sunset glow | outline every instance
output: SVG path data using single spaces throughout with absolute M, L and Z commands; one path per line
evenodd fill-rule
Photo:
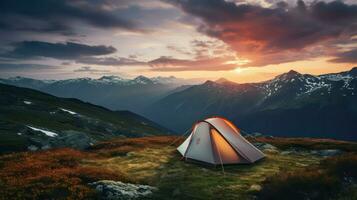
M 6 13 L 7 19 L 17 19 L 17 26 L 0 19 L 0 24 L 6 24 L 0 31 L 2 46 L 0 50 L 0 65 L 1 77 L 23 76 L 42 79 L 60 79 L 80 77 L 89 77 L 98 78 L 104 75 L 115 75 L 123 77 L 135 77 L 141 75 L 150 77 L 161 76 L 172 76 L 189 79 L 216 79 L 223 77 L 236 82 L 252 82 L 263 81 L 293 69 L 301 73 L 320 74 L 348 70 L 356 65 L 357 50 L 356 9 L 356 4 L 353 0 L 339 1 L 262 1 L 195 0 L 181 1 L 140 0 L 128 1 L 115 0 L 101 1 L 91 4 L 83 0 L 73 1 L 57 1 L 57 14 L 48 13 L 45 9 L 36 10 L 37 14 L 33 14 L 31 4 L 14 7 L 5 3 L 1 7 Z M 83 15 L 79 16 L 73 13 L 67 13 L 66 9 L 72 9 Z M 39 22 L 31 25 L 30 20 Z

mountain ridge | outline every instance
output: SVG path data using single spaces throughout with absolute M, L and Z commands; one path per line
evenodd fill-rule
M 357 136 L 354 132 L 357 128 L 354 122 L 357 118 L 357 108 L 355 104 L 357 100 L 357 77 L 355 73 L 357 67 L 345 72 L 317 75 L 301 74 L 293 70 L 277 76 L 271 80 L 255 83 L 232 84 L 218 83 L 214 81 L 207 81 L 200 85 L 193 86 L 177 93 L 173 93 L 153 104 L 146 116 L 163 125 L 183 133 L 196 120 L 215 115 L 228 117 L 241 128 L 250 132 L 262 132 L 270 135 L 285 136 L 325 137 L 356 140 Z
M 129 110 L 141 114 L 141 111 L 147 106 L 168 94 L 172 90 L 185 84 L 185 80 L 174 77 L 156 77 L 150 78 L 143 76 L 138 76 L 132 79 L 128 79 L 117 76 L 103 76 L 97 79 L 87 78 L 80 78 L 60 80 L 41 80 L 19 77 L 4 79 L 0 79 L 0 83 L 1 83 L 34 89 L 60 97 L 71 98 L 75 98 L 95 104 L 104 106 L 113 110 Z

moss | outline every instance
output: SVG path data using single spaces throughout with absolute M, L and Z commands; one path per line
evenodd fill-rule
M 292 172 L 280 172 L 277 176 L 269 177 L 263 184 L 263 188 L 258 197 L 263 200 L 276 199 L 287 199 L 291 200 L 298 199 L 355 199 L 357 193 L 355 181 L 357 180 L 357 154 L 353 153 L 343 155 L 329 158 L 321 161 L 319 165 Z
M 224 174 L 220 166 L 212 167 L 182 161 L 180 155 L 176 150 L 176 146 L 169 146 L 177 137 L 158 137 L 136 138 L 106 141 L 93 146 L 89 151 L 79 151 L 68 148 L 34 152 L 7 154 L 0 157 L 0 196 L 5 198 L 18 197 L 18 199 L 32 198 L 80 199 L 97 198 L 95 191 L 88 186 L 89 182 L 105 179 L 118 180 L 125 182 L 148 184 L 160 188 L 154 195 L 152 199 L 253 199 L 257 197 L 268 199 L 282 199 L 287 198 L 292 199 L 291 194 L 304 198 L 303 194 L 322 199 L 334 192 L 337 199 L 346 199 L 346 194 L 356 195 L 356 186 L 351 185 L 345 189 L 339 188 L 345 184 L 344 177 L 356 177 L 355 170 L 357 157 L 352 153 L 345 153 L 341 156 L 326 159 L 306 153 L 283 154 L 265 151 L 266 158 L 252 165 L 236 165 L 224 166 Z M 274 139 L 270 139 L 273 144 L 282 143 L 287 146 L 290 140 L 292 146 L 296 144 L 295 140 L 279 139 L 274 143 Z M 316 140 L 309 142 L 317 144 Z M 336 146 L 341 144 L 336 141 Z M 179 144 L 182 140 L 174 144 Z M 332 140 L 329 144 L 333 144 Z

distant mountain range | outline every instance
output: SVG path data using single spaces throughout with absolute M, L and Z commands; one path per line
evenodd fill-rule
M 64 147 L 85 148 L 93 144 L 98 141 L 109 139 L 115 137 L 135 137 L 153 135 L 160 135 L 171 134 L 168 130 L 143 117 L 128 111 L 111 111 L 105 108 L 80 101 L 76 99 L 70 99 L 60 98 L 30 89 L 0 84 L 0 153 L 23 150 L 31 150 L 46 149 L 54 147 Z
M 259 132 L 270 135 L 285 136 L 328 137 L 332 138 L 357 140 L 357 67 L 349 71 L 338 73 L 321 75 L 317 76 L 290 71 L 280 75 L 271 80 L 257 83 L 251 83 L 239 84 L 222 78 L 215 81 L 207 81 L 202 84 L 194 85 L 174 77 L 166 77 L 149 78 L 142 76 L 131 79 L 126 79 L 115 76 L 105 76 L 99 79 L 84 78 L 55 81 L 45 81 L 18 77 L 7 79 L 0 79 L 2 83 L 37 89 L 57 96 L 77 98 L 112 109 L 127 109 L 138 113 L 158 123 L 179 133 L 189 129 L 195 121 L 214 115 L 225 116 L 234 122 L 239 127 L 248 132 Z
M 265 134 L 280 136 L 326 137 L 357 140 L 357 67 L 352 70 L 345 72 L 315 76 L 307 74 L 303 74 L 293 71 L 280 75 L 271 80 L 258 83 L 239 84 L 223 79 L 215 81 L 208 81 L 200 85 L 196 85 L 186 89 L 169 95 L 153 104 L 146 113 L 147 117 L 163 125 L 179 132 L 183 132 L 191 126 L 197 120 L 216 115 L 228 117 L 241 128 L 249 132 L 261 132 Z
M 54 81 L 56 80 L 39 80 L 22 77 L 17 77 L 6 79 L 0 79 L 0 83 L 35 89 L 57 96 L 62 97 L 76 98 L 85 101 L 106 107 L 115 110 L 129 110 L 134 112 L 141 113 L 145 108 L 168 94 L 177 87 L 190 83 L 186 80 L 173 77 L 158 77 L 150 78 L 143 76 L 139 76 L 133 79 L 128 79 L 115 76 L 104 76 L 98 79 L 86 78 L 82 78 Z

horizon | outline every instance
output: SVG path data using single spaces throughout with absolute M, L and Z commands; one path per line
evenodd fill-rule
M 357 65 L 345 71 L 341 71 L 328 73 L 316 74 L 302 73 L 298 71 L 291 69 L 282 73 L 276 75 L 268 79 L 264 80 L 255 81 L 247 82 L 238 82 L 225 77 L 218 77 L 213 79 L 197 78 L 180 78 L 173 75 L 169 76 L 149 76 L 139 75 L 130 77 L 126 77 L 122 75 L 104 75 L 95 77 L 91 77 L 87 76 L 71 78 L 53 79 L 39 78 L 39 79 L 26 76 L 17 76 L 3 77 L 5 78 L 0 77 L 0 79 L 8 79 L 21 78 L 25 78 L 44 81 L 60 81 L 78 79 L 84 79 L 99 80 L 105 77 L 116 77 L 121 78 L 128 81 L 142 76 L 146 78 L 152 79 L 157 78 L 172 78 L 184 81 L 186 81 L 186 83 L 194 85 L 198 84 L 202 84 L 207 81 L 211 81 L 216 82 L 222 79 L 239 84 L 252 83 L 258 83 L 268 81 L 278 77 L 280 75 L 288 73 L 291 71 L 294 71 L 298 73 L 303 75 L 307 74 L 315 76 L 319 76 L 322 75 L 339 73 L 352 71 L 350 70 L 355 69 L 357 69 Z
M 171 76 L 187 79 L 215 80 L 222 77 L 237 83 L 259 82 L 271 79 L 278 75 L 291 70 L 314 75 L 347 71 L 357 65 L 357 31 L 354 26 L 357 19 L 357 4 L 351 0 L 340 1 L 322 0 L 318 1 L 306 0 L 269 1 L 239 0 L 230 1 L 220 0 L 194 0 L 184 1 L 162 0 L 133 1 L 121 0 L 91 1 L 82 0 L 74 1 L 63 0 L 42 2 L 40 7 L 26 1 L 2 1 L 0 8 L 0 34 L 2 38 L 0 52 L 0 72 L 2 78 L 20 76 L 41 79 L 59 80 L 84 77 L 97 78 L 108 75 L 124 77 L 135 77 L 141 75 L 148 77 Z

